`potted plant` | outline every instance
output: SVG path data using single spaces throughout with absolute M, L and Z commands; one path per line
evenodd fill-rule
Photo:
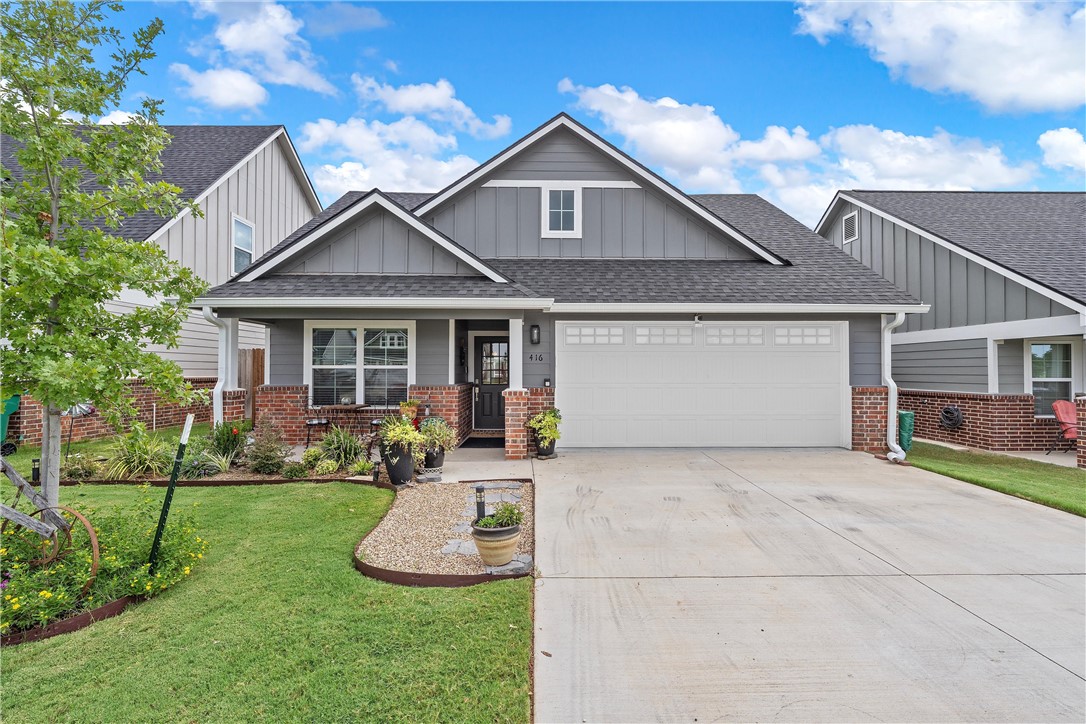
M 418 415 L 418 411 L 422 404 L 420 400 L 414 399 L 409 399 L 400 403 L 399 403 L 401 416 L 413 421 Z
M 554 455 L 555 443 L 560 437 L 559 425 L 562 416 L 557 408 L 550 408 L 534 416 L 527 422 L 527 426 L 534 432 L 538 457 L 549 457 Z
M 523 520 L 523 512 L 517 505 L 510 503 L 500 503 L 491 515 L 472 521 L 472 536 L 480 556 L 485 565 L 500 566 L 507 564 L 512 560 L 521 535 L 521 524 Z
M 446 452 L 456 447 L 459 438 L 456 431 L 443 417 L 429 417 L 422 422 L 419 429 L 425 440 L 425 454 L 423 467 L 427 469 L 441 469 L 443 465 Z
M 389 416 L 384 419 L 380 428 L 382 459 L 390 480 L 393 484 L 400 485 L 410 482 L 416 465 L 424 460 L 425 439 L 415 427 L 411 419 L 397 416 Z

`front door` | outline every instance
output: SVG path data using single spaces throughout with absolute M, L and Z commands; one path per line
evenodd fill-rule
M 509 386 L 509 342 L 507 337 L 477 337 L 475 341 L 474 356 L 475 394 L 474 425 L 475 429 L 505 429 L 503 392 Z

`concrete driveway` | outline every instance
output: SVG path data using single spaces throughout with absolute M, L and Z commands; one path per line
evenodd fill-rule
M 1085 721 L 1086 712 L 1086 520 L 914 468 L 897 467 L 863 454 L 837 450 L 567 450 L 555 461 L 536 461 L 536 548 L 535 715 L 539 722 L 615 721 Z

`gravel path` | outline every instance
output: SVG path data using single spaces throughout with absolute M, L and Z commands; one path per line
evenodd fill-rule
M 380 524 L 360 543 L 357 552 L 363 561 L 379 567 L 401 571 L 437 574 L 480 574 L 486 572 L 478 555 L 442 554 L 442 549 L 452 540 L 471 540 L 470 528 L 465 532 L 454 532 L 453 527 L 471 520 L 463 515 L 468 506 L 474 506 L 474 483 L 421 483 L 398 492 L 392 507 Z M 521 496 L 520 506 L 524 512 L 523 533 L 518 545 L 517 555 L 534 555 L 534 529 L 533 522 L 534 504 L 532 483 L 524 482 L 517 488 L 494 488 L 487 493 L 515 493 Z

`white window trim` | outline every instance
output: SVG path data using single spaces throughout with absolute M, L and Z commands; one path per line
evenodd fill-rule
M 844 216 L 842 220 L 842 231 L 843 245 L 851 243 L 859 238 L 859 224 L 858 211 L 853 211 Z M 846 220 L 852 216 L 855 220 L 854 229 L 856 234 L 850 238 L 845 238 L 844 236 L 845 224 Z
M 303 355 L 303 382 L 308 390 L 308 402 L 312 407 L 312 346 L 312 333 L 315 328 L 354 328 L 356 332 L 356 403 L 365 404 L 364 393 L 363 355 L 364 328 L 378 328 L 399 327 L 406 328 L 408 332 L 408 362 L 407 366 L 409 395 L 411 387 L 416 385 L 416 355 L 417 341 L 415 320 L 344 320 L 305 320 L 304 324 Z M 389 407 L 373 409 L 394 409 Z
M 230 233 L 231 243 L 230 263 L 231 273 L 231 277 L 243 271 L 250 269 L 257 258 L 256 249 L 256 243 L 255 224 L 247 219 L 235 213 L 232 213 Z M 242 270 L 238 270 L 234 268 L 235 262 L 234 253 L 237 249 L 235 237 L 236 223 L 240 221 L 250 228 L 253 248 L 250 250 L 243 250 L 252 255 L 249 264 Z
M 1081 362 L 1079 358 L 1079 346 L 1074 339 L 1070 339 L 1066 338 L 1028 338 L 1023 340 L 1024 368 L 1024 393 L 1033 395 L 1033 383 L 1035 379 L 1070 383 L 1070 395 L 1067 400 L 1074 402 L 1077 387 L 1081 386 L 1081 381 L 1075 373 L 1080 369 Z M 1034 378 L 1032 372 L 1032 359 L 1031 348 L 1033 344 L 1066 344 L 1071 346 L 1071 376 L 1066 378 Z M 1033 415 L 1037 419 L 1054 419 L 1054 414 Z
M 583 234 L 582 227 L 583 212 L 582 197 L 582 186 L 573 184 L 565 184 L 561 182 L 541 183 L 541 238 L 582 238 Z M 556 231 L 549 228 L 549 191 L 572 191 L 574 198 L 574 227 L 572 231 Z

